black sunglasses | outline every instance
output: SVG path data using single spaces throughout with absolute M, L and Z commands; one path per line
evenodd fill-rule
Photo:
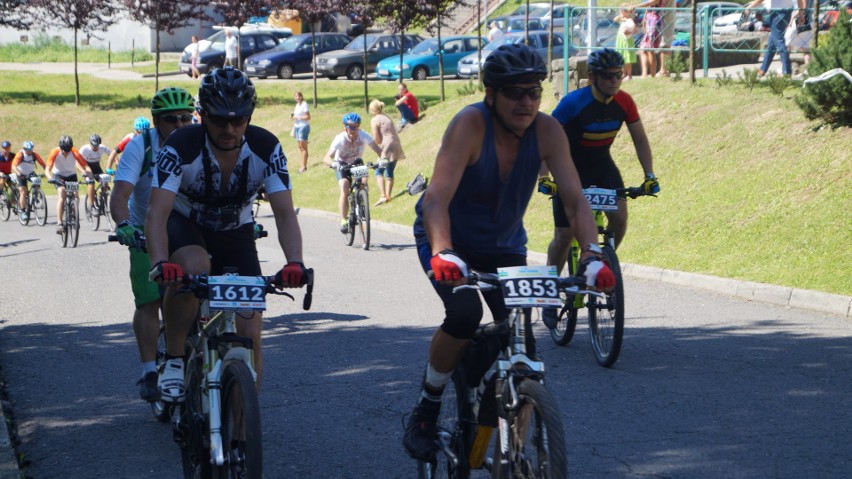
M 611 71 L 599 71 L 594 73 L 602 79 L 607 80 L 617 79 L 621 80 L 624 74 L 623 71 L 609 72 Z
M 241 127 L 247 124 L 250 118 L 251 117 L 246 116 L 224 117 L 225 116 L 213 115 L 207 114 L 206 117 L 213 125 L 220 128 L 224 128 L 230 123 L 234 127 Z
M 187 113 L 182 114 L 170 114 L 160 115 L 159 118 L 163 121 L 173 124 L 179 122 L 191 122 L 194 115 Z
M 514 101 L 520 101 L 524 96 L 528 96 L 533 101 L 540 99 L 543 91 L 542 87 L 539 86 L 528 88 L 516 87 L 504 87 L 499 90 L 507 98 Z

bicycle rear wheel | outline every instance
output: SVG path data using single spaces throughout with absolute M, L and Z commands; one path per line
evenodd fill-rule
M 43 191 L 39 188 L 37 191 L 33 191 L 30 201 L 31 209 L 35 214 L 38 225 L 42 226 L 46 224 L 47 220 L 47 204 L 46 197 Z
M 605 260 L 614 274 L 615 280 L 615 287 L 602 298 L 590 295 L 588 306 L 589 313 L 588 318 L 591 344 L 597 361 L 601 366 L 608 367 L 612 366 L 618 359 L 622 343 L 624 323 L 624 301 L 622 276 L 619 262 L 614 250 L 609 246 L 604 246 L 602 250 Z
M 357 213 L 360 235 L 361 233 L 362 247 L 364 250 L 368 250 L 370 245 L 370 237 L 371 233 L 370 228 L 370 211 L 368 191 L 365 187 L 357 192 Z
M 568 465 L 563 425 L 556 401 L 540 382 L 529 377 L 520 381 L 517 388 L 519 403 L 516 409 L 508 412 L 508 418 L 500 418 L 501 426 L 507 428 L 508 443 L 501 447 L 500 440 L 495 441 L 494 461 L 492 469 L 492 477 L 502 479 L 531 478 L 563 479 L 568 477 Z M 503 447 L 507 450 L 504 456 Z
M 4 189 L 3 191 L 0 191 L 0 209 L 0 217 L 4 221 L 8 221 L 11 215 L 12 206 L 9 197 L 10 195 L 8 191 Z
M 106 220 L 108 227 L 108 231 L 114 231 L 115 229 L 110 213 L 109 203 L 110 199 L 110 194 L 107 190 L 106 192 L 102 190 L 100 195 L 99 206 L 99 214 L 104 216 Z
M 210 456 L 209 445 L 205 444 L 207 432 L 206 418 L 203 411 L 202 378 L 202 359 L 200 354 L 187 360 L 187 371 L 186 375 L 187 393 L 185 401 L 179 405 L 179 420 L 175 425 L 174 437 L 180 448 L 183 470 L 185 479 L 211 478 L 212 468 L 210 462 Z
M 222 400 L 222 442 L 225 449 L 226 463 L 221 467 L 217 467 L 218 478 L 258 479 L 262 478 L 262 443 L 259 406 L 256 389 L 252 375 L 245 363 L 239 360 L 229 360 L 224 362 L 223 367 L 221 396 Z
M 476 422 L 468 420 L 472 415 L 466 399 L 468 391 L 462 371 L 458 368 L 453 375 L 452 380 L 445 388 L 442 398 L 442 403 L 437 425 L 437 440 L 439 448 L 433 461 L 418 461 L 418 479 L 467 479 L 470 475 L 468 460 L 469 448 L 472 443 L 473 438 L 470 432 Z M 453 457 L 446 453 L 451 453 Z

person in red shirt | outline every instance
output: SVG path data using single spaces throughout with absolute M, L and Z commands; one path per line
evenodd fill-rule
M 0 151 L 0 191 L 4 190 L 6 186 L 6 177 L 3 175 L 9 175 L 11 172 L 12 161 L 15 155 L 10 151 L 11 143 L 7 140 L 2 141 L 2 151 Z
M 416 98 L 408 89 L 405 83 L 401 82 L 398 87 L 399 95 L 397 94 L 395 103 L 402 117 L 399 123 L 398 128 L 400 131 L 409 124 L 416 123 L 419 119 L 419 106 Z

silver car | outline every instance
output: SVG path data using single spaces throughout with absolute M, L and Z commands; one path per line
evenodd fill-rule
M 464 78 L 478 77 L 481 71 L 481 63 L 479 59 L 479 52 L 474 52 L 461 59 L 458 63 L 458 76 Z M 524 32 L 506 33 L 500 40 L 488 44 L 482 50 L 482 62 L 497 48 L 501 45 L 508 44 L 517 44 L 524 43 L 526 37 Z M 542 58 L 546 63 L 547 59 L 548 31 L 529 31 L 529 46 L 535 50 Z M 564 41 L 564 37 L 562 31 L 554 31 L 554 35 L 553 58 L 559 58 L 563 55 Z M 576 54 L 576 49 L 569 49 L 569 56 Z

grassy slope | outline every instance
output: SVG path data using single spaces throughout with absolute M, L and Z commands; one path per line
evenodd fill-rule
M 849 209 L 852 184 L 852 129 L 813 131 L 789 97 L 796 93 L 790 89 L 782 100 L 760 87 L 751 93 L 737 85 L 719 90 L 711 81 L 692 86 L 684 82 L 638 80 L 624 85 L 637 101 L 655 153 L 655 169 L 662 183 L 662 196 L 631 202 L 631 230 L 620 251 L 623 261 L 852 295 L 852 214 Z M 2 136 L 18 144 L 25 139 L 33 139 L 44 154 L 62 133 L 82 139 L 97 130 L 111 145 L 128 131 L 134 116 L 146 113 L 144 98 L 151 96 L 152 81 L 111 83 L 83 77 L 82 94 L 86 107 L 74 108 L 71 77 L 2 72 L 0 76 L 0 114 L 5 120 Z M 337 188 L 330 171 L 316 166 L 334 134 L 340 131 L 340 115 L 349 109 L 364 113 L 362 83 L 336 81 L 320 83 L 320 107 L 312 109 L 311 170 L 294 178 L 298 206 L 336 211 Z M 419 171 L 429 174 L 446 123 L 463 105 L 478 100 L 482 94 L 458 97 L 459 82 L 446 83 L 447 102 L 440 103 L 437 82 L 409 84 L 413 91 L 429 105 L 424 121 L 403 131 L 402 139 L 408 158 L 397 166 L 397 192 Z M 288 138 L 293 91 L 300 88 L 312 102 L 312 83 L 308 79 L 288 82 L 261 82 L 258 90 L 263 102 L 253 121 L 280 135 L 289 157 L 296 157 L 295 142 Z M 545 197 L 536 194 L 527 217 L 531 250 L 544 251 L 551 233 L 550 207 Z M 613 149 L 627 184 L 637 184 L 643 179 L 626 128 Z M 373 212 L 377 220 L 411 224 L 415 198 L 404 195 Z M 396 85 L 390 82 L 370 82 L 370 95 L 390 104 Z M 172 77 L 161 79 L 161 86 L 179 85 L 192 89 L 197 84 L 187 79 Z M 547 91 L 541 111 L 550 112 L 557 102 Z M 392 118 L 399 117 L 390 105 Z

